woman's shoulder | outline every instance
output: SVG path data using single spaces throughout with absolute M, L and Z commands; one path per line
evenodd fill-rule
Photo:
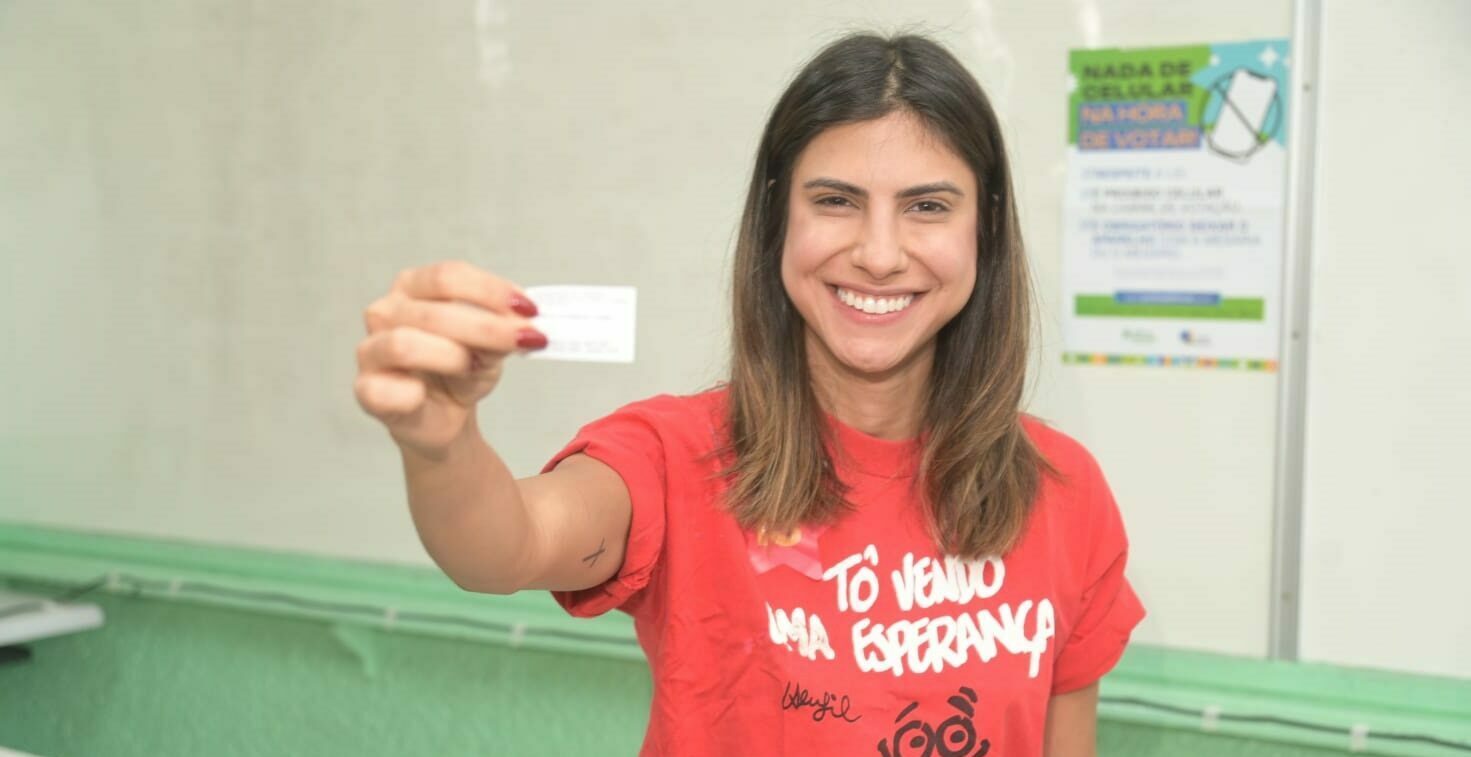
M 636 415 L 647 419 L 673 423 L 723 416 L 728 390 L 724 384 L 689 394 L 677 394 L 663 393 L 628 403 L 616 409 L 612 415 Z
M 1021 418 L 1023 427 L 1029 438 L 1038 451 L 1055 469 L 1066 477 L 1077 475 L 1089 476 L 1098 474 L 1099 466 L 1094 456 L 1081 442 L 1042 419 L 1028 414 L 1022 414 Z
M 605 416 L 584 426 L 584 433 L 597 429 L 622 429 L 631 438 L 643 438 L 646 444 L 657 444 L 667 448 L 671 445 L 704 449 L 718 444 L 719 430 L 724 427 L 727 390 L 722 385 L 690 394 L 660 394 L 624 404 Z
M 716 388 L 687 395 L 661 394 L 627 403 L 581 426 L 576 435 L 548 464 L 547 470 L 570 454 L 587 451 L 595 457 L 613 466 L 611 460 L 638 461 L 632 465 L 653 462 L 660 465 L 677 460 L 691 461 L 700 459 L 719 446 L 719 429 L 723 427 L 724 390 L 721 386 Z
M 1047 513 L 1046 523 L 1060 524 L 1068 544 L 1085 545 L 1096 539 L 1098 525 L 1117 521 L 1119 516 L 1111 490 L 1096 458 L 1080 441 L 1036 417 L 1023 415 L 1023 425 L 1034 446 L 1051 467 L 1051 472 L 1044 473 L 1037 502 L 1042 511 Z

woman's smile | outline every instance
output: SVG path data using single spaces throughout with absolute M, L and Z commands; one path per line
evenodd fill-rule
M 793 173 L 782 259 L 782 278 L 788 295 L 807 326 L 808 337 L 821 345 L 816 359 L 833 361 L 829 368 L 848 375 L 875 376 L 902 366 L 918 381 L 925 375 L 937 332 L 965 306 L 974 288 L 977 264 L 977 180 L 966 162 L 912 113 L 897 111 L 877 119 L 832 127 L 815 137 L 799 155 Z
M 854 322 L 874 325 L 891 323 L 900 319 L 924 293 L 914 291 L 886 294 L 873 292 L 855 287 L 847 287 L 839 285 L 829 285 L 829 289 L 833 292 L 838 308 Z

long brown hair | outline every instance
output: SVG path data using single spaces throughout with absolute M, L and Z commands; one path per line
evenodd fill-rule
M 1046 465 L 1021 426 L 1020 405 L 1025 382 L 1031 302 L 1030 281 L 1019 232 L 1009 167 L 996 117 L 978 83 L 946 49 L 922 36 L 857 34 L 828 45 L 800 71 L 776 104 L 760 142 L 737 243 L 733 281 L 733 336 L 728 419 L 728 507 L 742 527 L 783 534 L 804 523 L 830 522 L 847 508 L 846 492 L 824 447 L 829 431 L 813 389 L 806 353 L 803 320 L 787 296 L 780 273 L 790 183 L 797 156 L 824 129 L 905 111 L 918 117 L 969 165 L 978 182 L 977 281 L 965 308 L 939 331 L 923 417 L 924 442 L 919 477 L 936 545 L 948 554 L 973 559 L 1004 554 L 1019 538 Z

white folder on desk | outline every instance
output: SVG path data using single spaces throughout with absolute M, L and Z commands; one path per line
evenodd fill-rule
M 104 614 L 97 605 L 72 603 L 59 603 L 46 597 L 16 593 L 0 588 L 0 646 L 12 645 L 89 629 L 102 626 Z

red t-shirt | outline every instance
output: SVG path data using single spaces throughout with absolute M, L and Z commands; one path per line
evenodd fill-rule
M 842 453 L 834 461 L 855 509 L 833 525 L 770 538 L 742 530 L 723 507 L 720 462 L 709 453 L 720 446 L 727 392 L 720 389 L 685 397 L 663 395 L 632 404 L 586 426 L 546 467 L 546 471 L 571 454 L 584 453 L 617 470 L 631 493 L 632 523 L 624 561 L 616 577 L 592 589 L 554 594 L 571 615 L 594 616 L 618 607 L 631 615 L 654 677 L 651 716 L 641 754 L 692 757 L 707 755 L 1041 755 L 1048 697 L 1088 686 L 1113 667 L 1145 611 L 1124 576 L 1127 542 L 1118 509 L 1095 461 L 1077 442 L 1031 418 L 1024 420 L 1028 435 L 1067 480 L 1045 477 L 1021 542 L 1003 557 L 971 562 L 942 558 L 926 533 L 923 510 L 913 486 L 918 463 L 916 442 L 880 440 L 831 419 Z

